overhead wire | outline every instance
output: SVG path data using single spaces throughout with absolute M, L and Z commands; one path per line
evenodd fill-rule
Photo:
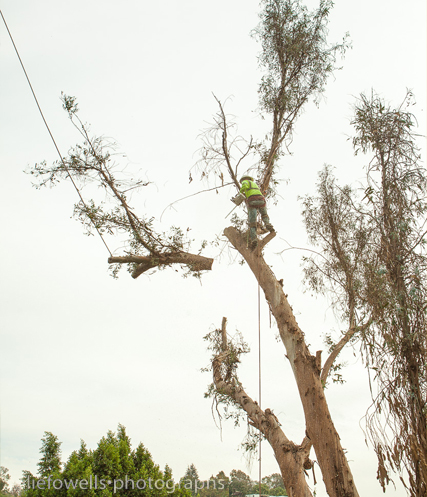
M 10 30 L 3 14 L 0 9 L 0 14 L 5 26 L 27 81 L 40 114 L 61 161 L 77 193 L 85 208 L 88 209 L 79 189 L 74 180 L 60 152 L 59 148 L 47 122 L 44 115 L 28 75 Z M 261 330 L 260 307 L 260 284 L 259 279 L 260 275 L 258 275 L 258 333 L 259 357 L 258 355 L 259 377 L 258 387 L 259 393 L 259 406 L 261 411 L 262 378 L 261 373 Z M 261 485 L 262 477 L 261 473 L 262 469 L 262 456 L 261 451 L 262 433 L 260 428 L 259 445 L 259 493 L 261 497 Z M 93 225 L 110 255 L 112 257 L 112 253 L 97 226 L 92 218 L 90 218 Z M 258 257 L 259 255 L 259 246 L 258 248 Z
M 82 196 L 80 191 L 73 178 L 60 152 L 59 148 L 47 122 L 37 98 L 34 90 L 20 55 L 4 16 L 1 10 L 0 11 L 1 16 L 13 46 L 20 63 L 22 69 L 25 75 L 27 81 L 30 88 L 40 114 L 57 152 L 64 167 L 82 203 L 87 211 L 89 210 Z M 89 217 L 96 231 L 100 237 L 111 257 L 112 253 L 107 244 L 99 229 L 96 225 L 94 220 L 90 217 Z

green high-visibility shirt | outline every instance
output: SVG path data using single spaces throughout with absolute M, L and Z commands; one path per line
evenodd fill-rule
M 240 193 L 243 193 L 246 197 L 247 198 L 253 195 L 262 195 L 262 194 L 257 184 L 253 181 L 248 180 L 244 180 L 242 183 L 241 190 L 240 188 Z

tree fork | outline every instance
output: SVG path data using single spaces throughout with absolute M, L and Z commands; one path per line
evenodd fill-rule
M 304 411 L 307 430 L 307 435 L 313 444 L 329 497 L 359 497 L 352 474 L 340 442 L 340 439 L 331 418 L 320 377 L 320 371 L 315 357 L 311 355 L 305 342 L 304 335 L 297 322 L 281 285 L 270 268 L 266 263 L 260 250 L 254 251 L 247 249 L 245 240 L 241 233 L 235 227 L 227 227 L 223 233 L 244 258 L 255 276 L 264 292 L 267 301 L 276 320 L 280 336 L 283 342 L 295 377 Z

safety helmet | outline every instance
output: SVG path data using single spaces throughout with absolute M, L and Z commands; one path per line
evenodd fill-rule
M 245 180 L 247 179 L 251 181 L 254 181 L 253 177 L 252 177 L 248 175 L 243 175 L 240 180 L 240 184 L 241 183 Z

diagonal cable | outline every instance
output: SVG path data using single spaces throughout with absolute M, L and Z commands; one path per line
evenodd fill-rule
M 11 33 L 1 10 L 0 9 L 0 14 L 2 18 L 20 63 L 28 83 L 37 106 L 40 114 L 47 129 L 58 154 L 63 165 L 73 185 L 77 192 L 80 199 L 87 211 L 89 210 L 82 196 L 80 191 L 75 182 L 62 156 L 52 133 L 45 118 L 31 83 L 21 58 Z M 112 253 L 109 248 L 100 231 L 96 225 L 94 220 L 89 216 L 88 216 L 101 239 L 110 255 L 112 257 Z

